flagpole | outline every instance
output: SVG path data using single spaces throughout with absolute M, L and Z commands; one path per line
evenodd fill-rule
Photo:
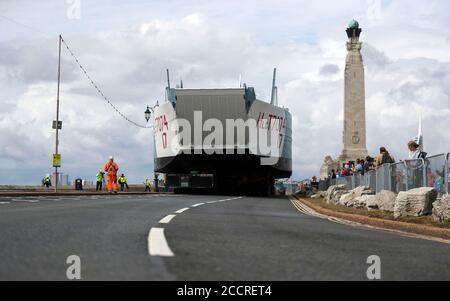
M 420 151 L 423 151 L 424 147 L 423 143 L 424 143 L 423 139 L 422 124 L 422 116 L 420 112 L 419 113 L 419 121 L 418 138 L 418 142 Z

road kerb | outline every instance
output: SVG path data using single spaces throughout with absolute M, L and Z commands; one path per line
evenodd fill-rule
M 424 225 L 420 225 L 399 221 L 386 220 L 382 219 L 335 211 L 318 206 L 304 199 L 295 197 L 290 200 L 296 209 L 304 213 L 327 219 L 334 222 L 342 223 L 347 225 L 385 231 L 405 236 L 435 241 L 443 243 L 450 244 L 450 230 L 444 229 L 436 229 L 432 227 Z M 310 208 L 305 213 L 304 207 Z M 302 210 L 298 208 L 302 206 Z

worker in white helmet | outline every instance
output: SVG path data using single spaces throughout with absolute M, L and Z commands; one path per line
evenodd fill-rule
M 117 193 L 118 191 L 118 184 L 117 173 L 119 169 L 118 163 L 114 162 L 114 157 L 110 155 L 109 160 L 106 164 L 105 163 L 104 169 L 108 174 L 108 192 L 111 193 Z

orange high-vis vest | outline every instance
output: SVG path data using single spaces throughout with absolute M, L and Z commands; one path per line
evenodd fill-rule
M 108 174 L 112 175 L 110 174 L 116 175 L 119 168 L 118 164 L 114 162 L 113 163 L 109 162 L 105 164 L 104 170 L 109 173 Z

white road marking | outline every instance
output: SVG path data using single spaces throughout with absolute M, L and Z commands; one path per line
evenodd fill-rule
M 10 204 L 10 202 L 0 202 L 0 204 Z
M 158 223 L 161 223 L 166 224 L 170 222 L 176 215 L 172 214 L 170 215 L 168 215 L 160 220 Z
M 179 214 L 184 212 L 188 210 L 190 208 L 183 208 L 174 212 L 178 214 Z
M 168 244 L 164 234 L 164 228 L 154 227 L 150 229 L 148 236 L 148 251 L 149 255 L 154 256 L 171 257 L 175 256 Z M 189 207 L 185 207 L 174 212 L 177 214 L 171 214 L 166 216 L 159 221 L 160 224 L 166 224 L 170 222 L 176 215 L 184 212 L 190 209 Z M 236 198 L 226 199 L 207 202 L 209 204 L 231 200 L 243 198 L 242 197 L 238 197 Z M 206 203 L 198 203 L 191 206 L 191 208 L 200 206 Z
M 12 199 L 13 202 L 19 202 L 24 203 L 24 202 L 28 203 L 32 203 L 39 202 L 39 200 L 35 200 L 19 199 Z
M 173 257 L 174 255 L 170 248 L 164 235 L 164 229 L 162 228 L 151 228 L 148 237 L 148 251 L 151 256 Z
M 244 198 L 241 196 L 239 197 L 237 197 L 225 199 L 217 201 L 218 202 L 222 202 L 234 200 Z

